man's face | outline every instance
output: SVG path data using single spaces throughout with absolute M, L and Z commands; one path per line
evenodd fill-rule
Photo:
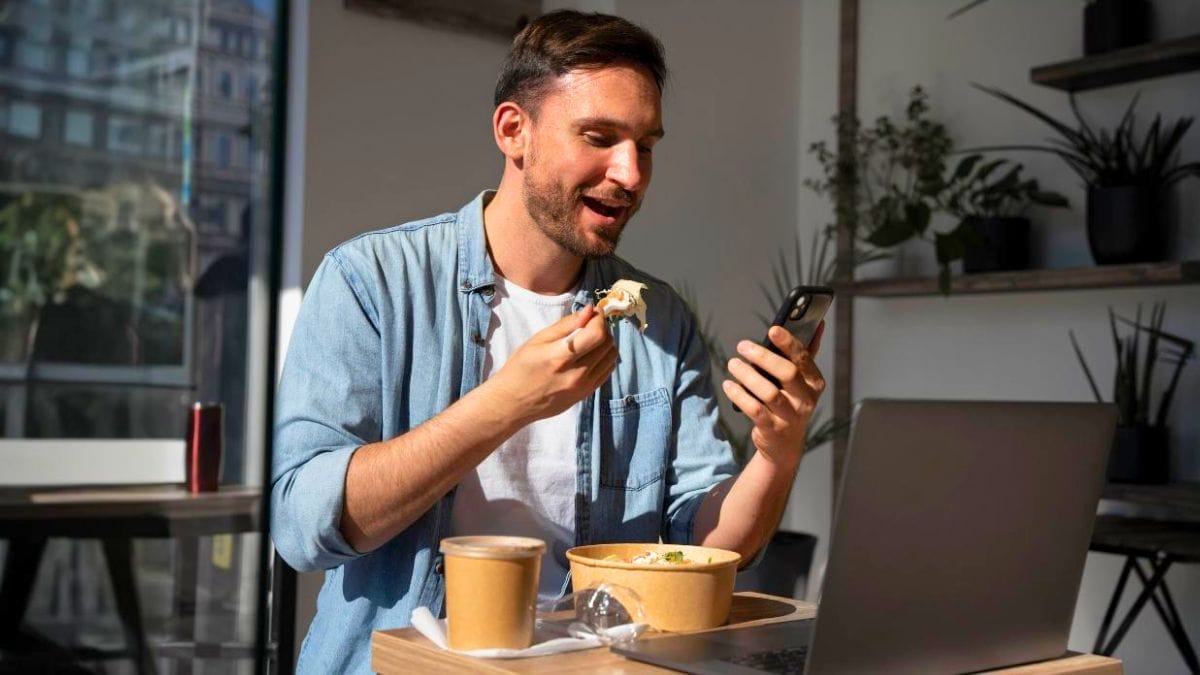
M 635 67 L 613 66 L 600 69 L 573 71 L 557 79 L 557 86 L 543 98 L 531 124 L 530 141 L 524 157 L 523 182 L 525 208 L 542 233 L 571 253 L 588 259 L 613 253 L 625 224 L 639 208 L 650 181 L 652 166 L 651 149 L 663 135 L 660 93 L 651 76 Z

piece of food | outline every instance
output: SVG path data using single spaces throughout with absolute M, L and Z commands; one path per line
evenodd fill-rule
M 610 288 L 596 291 L 598 300 L 596 308 L 606 319 L 615 320 L 624 317 L 636 316 L 640 325 L 640 330 L 644 332 L 647 326 L 646 306 L 641 294 L 647 288 L 646 284 L 626 279 L 622 279 L 615 282 Z
M 670 551 L 660 554 L 653 551 L 647 551 L 641 554 L 634 556 L 629 562 L 635 564 L 658 565 L 670 565 L 691 564 L 694 562 L 687 558 L 682 551 Z

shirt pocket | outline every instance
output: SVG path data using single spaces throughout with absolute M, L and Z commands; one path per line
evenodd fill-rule
M 671 425 L 671 413 L 670 398 L 666 388 L 659 388 L 647 392 L 632 394 L 620 398 L 600 401 L 600 448 L 601 454 L 600 487 L 628 490 L 640 490 L 661 480 L 665 473 Z

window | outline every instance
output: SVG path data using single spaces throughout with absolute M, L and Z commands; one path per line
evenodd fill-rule
M 219 132 L 214 135 L 215 137 L 213 160 L 217 167 L 224 169 L 229 168 L 231 159 L 231 140 L 228 134 L 223 132 Z
M 112 116 L 109 120 L 107 146 L 110 151 L 130 155 L 136 155 L 144 152 L 145 136 L 145 129 L 136 119 L 119 116 Z
M 89 147 L 93 145 L 94 137 L 94 117 L 91 113 L 77 110 L 68 110 L 65 115 L 63 133 L 64 141 L 71 144 Z
M 66 61 L 67 71 L 69 75 L 82 78 L 90 75 L 91 71 L 90 56 L 87 49 L 79 47 L 72 47 L 67 50 Z
M 152 123 L 147 126 L 147 152 L 150 156 L 162 158 L 167 157 L 169 153 L 168 140 L 168 129 L 164 124 L 158 123 Z
M 265 259 L 248 254 L 271 240 L 271 172 L 218 171 L 208 162 L 237 163 L 242 149 L 234 132 L 238 126 L 279 107 L 263 92 L 263 110 L 250 111 L 239 71 L 210 49 L 218 21 L 228 32 L 274 22 L 283 0 L 0 0 L 0 309 L 0 484 L 51 476 L 47 483 L 78 480 L 80 465 L 103 467 L 106 481 L 180 481 L 183 462 L 167 462 L 148 471 L 138 443 L 150 443 L 159 460 L 181 443 L 190 402 L 215 399 L 226 406 L 222 483 L 260 486 L 270 465 L 259 430 L 269 414 L 257 392 L 266 386 L 268 292 L 261 291 Z M 270 669 L 255 657 L 270 651 L 257 637 L 264 577 L 256 552 L 268 545 L 261 524 L 255 532 L 206 538 L 189 562 L 173 537 L 136 539 L 130 558 L 140 597 L 115 596 L 102 545 L 95 539 L 50 538 L 41 565 L 22 624 L 45 639 L 0 641 L 0 672 L 166 672 L 258 673 Z M 137 663 L 117 610 L 132 600 L 140 608 L 151 664 Z M 204 134 L 205 165 L 180 161 L 184 128 Z M 205 65 L 209 96 L 222 99 L 219 112 L 186 90 L 198 65 Z M 275 67 L 270 49 L 257 60 L 236 60 L 237 68 L 255 68 L 263 82 Z M 174 602 L 180 567 L 194 569 L 187 606 Z M 0 582 L 22 582 L 3 561 L 12 549 L 0 537 Z M 184 635 L 197 649 L 175 647 Z M 37 532 L 40 524 L 30 520 L 22 531 Z M 221 86 L 218 65 L 230 71 Z
M 18 41 L 16 53 L 16 62 L 18 66 L 37 71 L 48 71 L 50 62 L 49 51 L 46 45 L 23 39 Z
M 258 79 L 255 74 L 251 73 L 245 77 L 244 96 L 249 102 L 254 102 L 258 99 L 259 83 Z
M 9 110 L 8 129 L 11 134 L 32 139 L 37 139 L 41 137 L 42 129 L 42 109 L 40 105 L 24 102 L 16 102 L 11 104 Z
M 229 70 L 221 69 L 218 75 L 218 90 L 222 98 L 227 99 L 232 98 L 233 88 L 233 77 Z

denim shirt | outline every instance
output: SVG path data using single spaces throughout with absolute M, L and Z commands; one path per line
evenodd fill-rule
M 345 478 L 350 457 L 362 445 L 397 437 L 438 414 L 480 383 L 495 275 L 483 231 L 483 208 L 491 193 L 485 192 L 459 211 L 359 236 L 328 252 L 308 287 L 292 335 L 278 391 L 269 531 L 280 556 L 300 571 L 327 570 L 317 610 L 299 657 L 299 672 L 370 672 L 370 631 L 408 626 L 412 609 L 425 605 L 438 616 L 444 612 L 444 575 L 437 542 L 450 532 L 453 490 L 393 539 L 370 553 L 358 554 L 339 533 Z M 620 357 L 613 376 L 583 402 L 574 448 L 577 459 L 575 542 L 692 542 L 694 516 L 708 489 L 738 470 L 730 446 L 720 437 L 708 358 L 691 313 L 669 285 L 642 273 L 615 255 L 586 262 L 574 310 L 594 301 L 594 292 L 624 278 L 645 282 L 648 324 L 643 333 L 634 320 L 620 320 L 611 327 Z

